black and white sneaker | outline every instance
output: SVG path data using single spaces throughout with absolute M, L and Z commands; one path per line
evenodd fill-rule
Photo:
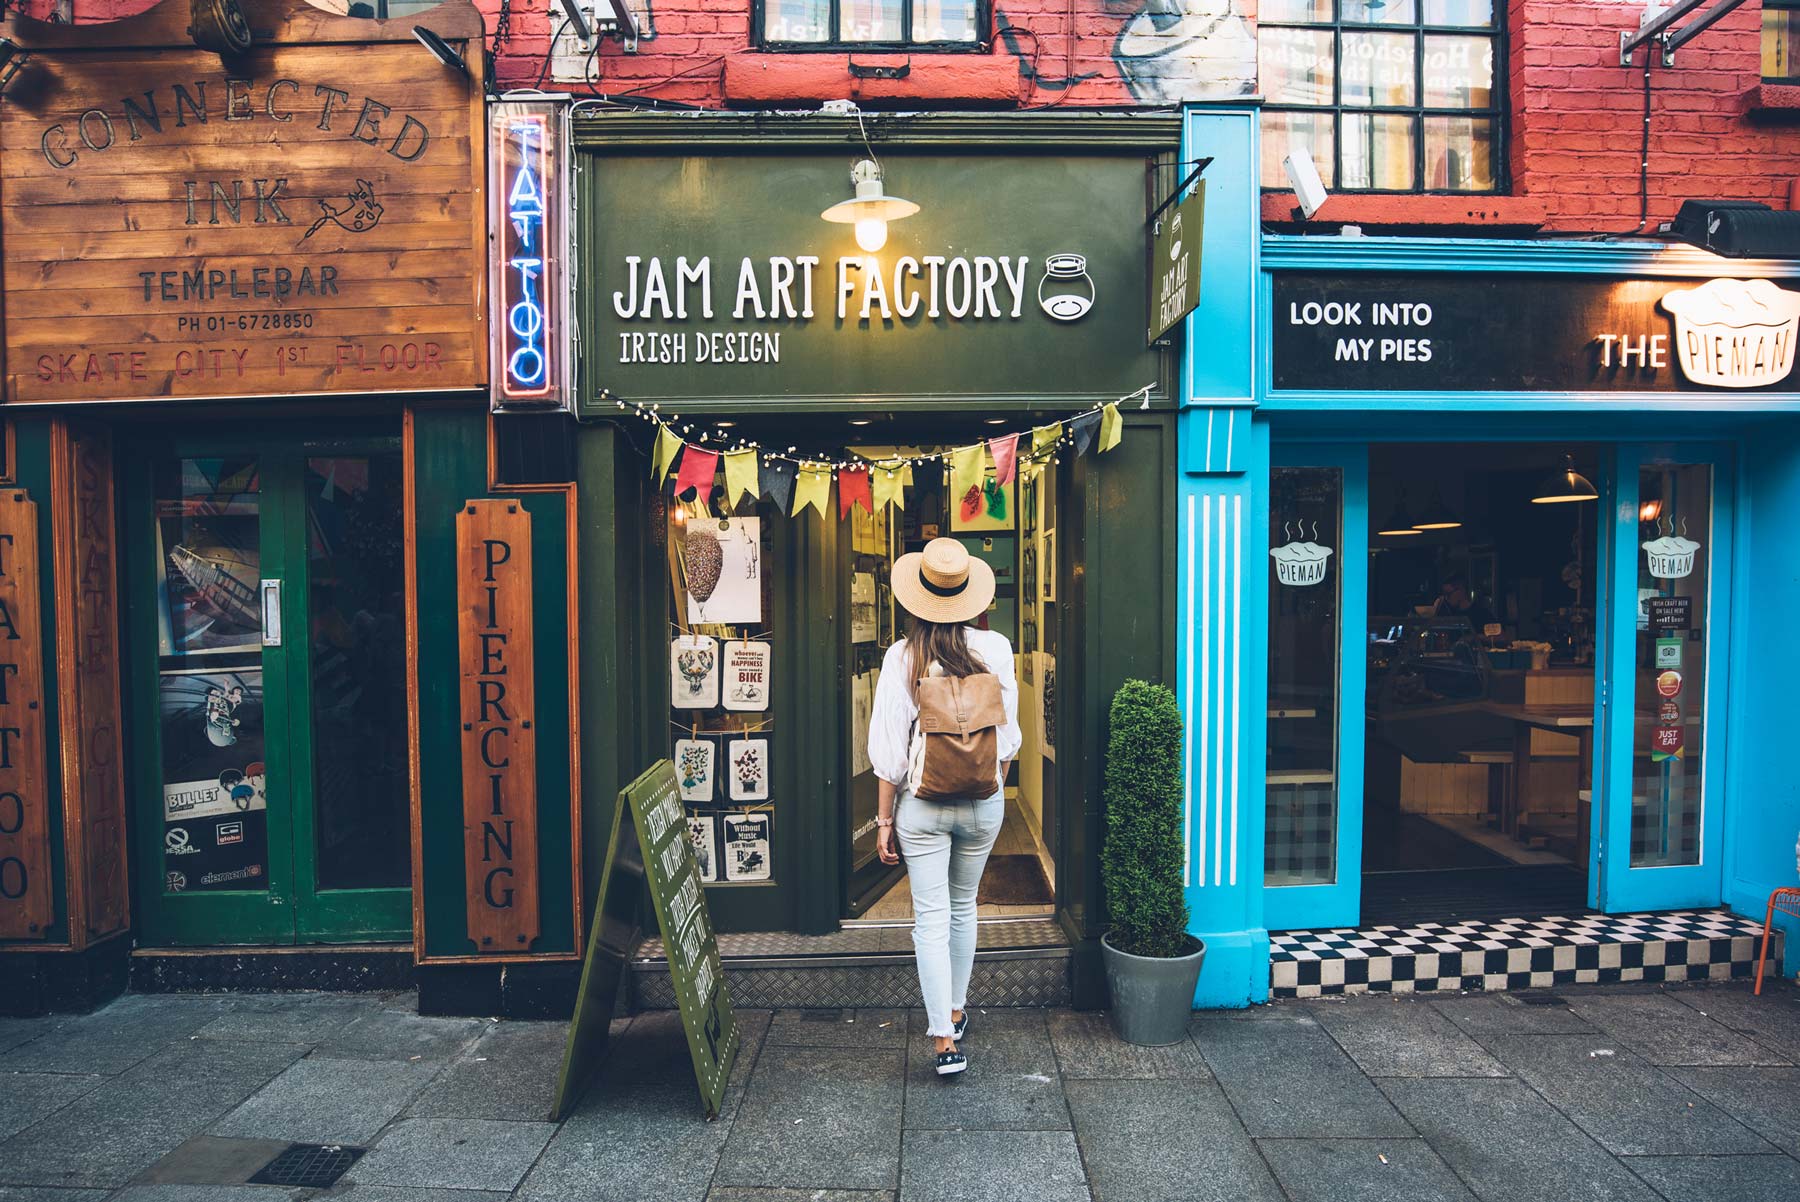
M 969 1023 L 969 1013 L 966 1009 L 961 1020 L 953 1020 L 953 1037 L 960 1045 L 966 1034 Z
M 959 1049 L 936 1053 L 936 1073 L 940 1076 L 950 1076 L 964 1072 L 967 1067 L 967 1058 Z

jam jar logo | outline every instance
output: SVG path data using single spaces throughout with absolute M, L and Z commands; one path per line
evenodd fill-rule
M 1045 261 L 1045 271 L 1038 288 L 1038 300 L 1043 311 L 1055 320 L 1067 322 L 1078 320 L 1090 311 L 1095 301 L 1094 283 L 1088 274 L 1085 256 L 1068 252 L 1049 255 Z
M 1797 330 L 1800 326 L 1800 293 L 1786 291 L 1767 280 L 1714 279 L 1697 288 L 1673 290 L 1662 296 L 1661 307 L 1674 316 L 1676 349 L 1682 374 L 1696 384 L 1730 388 L 1751 388 L 1773 384 L 1787 377 L 1793 365 Z

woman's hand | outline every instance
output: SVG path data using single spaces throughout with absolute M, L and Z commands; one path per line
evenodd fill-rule
M 882 863 L 889 865 L 896 865 L 901 861 L 896 845 L 894 828 L 891 824 L 877 827 L 877 846 L 878 856 Z

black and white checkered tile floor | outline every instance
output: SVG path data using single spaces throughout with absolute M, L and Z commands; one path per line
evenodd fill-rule
M 1302 998 L 1346 993 L 1521 989 L 1580 983 L 1696 980 L 1754 976 L 1761 923 L 1720 909 L 1637 914 L 1505 919 L 1351 929 L 1271 932 L 1271 997 Z M 1770 942 L 1771 959 L 1780 959 L 1780 933 Z

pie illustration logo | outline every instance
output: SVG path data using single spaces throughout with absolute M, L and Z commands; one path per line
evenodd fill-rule
M 324 215 L 313 223 L 301 240 L 306 241 L 326 225 L 333 224 L 349 233 L 363 233 L 378 225 L 385 209 L 375 196 L 374 186 L 369 180 L 357 179 L 357 188 L 349 193 L 345 202 L 340 206 L 324 199 L 317 202 Z
M 1800 328 L 1800 294 L 1784 290 L 1767 280 L 1714 279 L 1694 289 L 1674 289 L 1663 296 L 1659 305 L 1674 317 L 1677 358 L 1682 373 L 1693 383 L 1728 388 L 1753 388 L 1777 383 L 1787 377 L 1794 363 L 1796 333 Z

